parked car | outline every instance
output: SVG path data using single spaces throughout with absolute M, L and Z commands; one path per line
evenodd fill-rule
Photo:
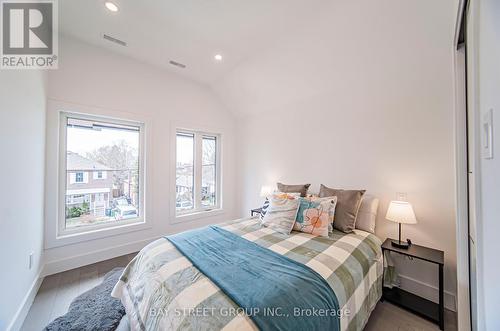
M 125 206 L 130 205 L 130 201 L 125 197 L 124 196 L 117 198 L 113 199 L 112 203 L 112 207 L 115 208 L 119 206 Z
M 191 201 L 178 201 L 176 202 L 176 206 L 177 208 L 186 209 L 190 209 L 194 206 L 193 205 Z
M 130 205 L 118 205 L 114 210 L 114 216 L 116 220 L 118 220 L 129 219 L 138 217 L 137 210 L 134 206 Z

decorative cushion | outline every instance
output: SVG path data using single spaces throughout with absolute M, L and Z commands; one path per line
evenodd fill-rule
M 332 208 L 330 212 L 330 222 L 328 225 L 328 232 L 331 233 L 333 232 L 333 225 L 335 214 L 335 208 Z M 308 193 L 307 198 L 314 200 L 315 199 L 325 199 L 334 198 L 333 196 L 331 197 L 326 197 L 320 198 L 318 194 L 309 194 Z
M 301 197 L 306 197 L 308 189 L 309 188 L 311 184 L 295 185 L 291 185 L 283 184 L 278 182 L 277 185 L 278 191 L 286 193 L 300 193 Z
M 346 233 L 352 232 L 355 227 L 356 217 L 358 212 L 362 197 L 366 190 L 351 190 L 335 189 L 329 188 L 321 184 L 319 196 L 322 197 L 333 196 L 337 196 L 337 204 L 335 212 L 335 219 L 333 225 L 334 228 Z
M 266 198 L 263 205 L 261 209 L 260 217 L 259 217 L 261 222 L 263 221 L 264 217 L 267 212 L 269 205 L 269 197 L 266 197 Z M 288 193 L 286 194 L 291 195 L 295 197 L 300 197 L 300 193 Z M 285 192 L 275 192 L 272 194 L 282 194 Z
M 311 198 L 301 198 L 299 200 L 299 208 L 293 229 L 298 231 L 320 236 L 328 237 L 329 229 L 329 224 L 331 224 L 331 218 L 334 214 L 337 201 L 337 197 L 319 198 L 315 199 Z
M 379 199 L 369 194 L 364 194 L 358 212 L 355 224 L 355 228 L 372 233 L 375 233 L 375 228 L 377 212 L 379 203 Z
M 299 198 L 287 193 L 277 193 L 269 197 L 269 206 L 261 224 L 283 234 L 290 234 L 294 224 L 299 206 Z
M 263 205 L 261 209 L 260 216 L 260 218 L 259 216 L 261 222 L 263 221 L 264 217 L 267 212 L 270 202 L 269 204 L 269 200 L 267 196 L 266 198 Z

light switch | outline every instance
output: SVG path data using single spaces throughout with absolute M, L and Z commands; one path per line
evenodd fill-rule
M 32 269 L 33 265 L 33 258 L 34 252 L 30 252 L 29 257 L 29 269 Z
M 482 154 L 483 158 L 488 159 L 493 159 L 493 110 L 489 109 L 486 113 L 483 118 L 482 129 Z

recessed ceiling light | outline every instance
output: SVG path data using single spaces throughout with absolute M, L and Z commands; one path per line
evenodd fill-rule
M 117 12 L 119 10 L 118 6 L 114 3 L 110 1 L 106 1 L 105 4 L 106 8 L 111 11 L 113 12 Z
M 216 54 L 214 57 L 215 60 L 218 61 L 222 61 L 222 55 L 220 54 Z

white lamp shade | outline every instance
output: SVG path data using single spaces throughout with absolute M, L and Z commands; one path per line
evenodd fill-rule
M 391 202 L 387 211 L 386 218 L 387 220 L 399 223 L 410 224 L 416 224 L 417 222 L 413 209 L 410 203 L 403 201 L 391 201 Z
M 273 193 L 273 187 L 269 186 L 262 186 L 261 189 L 260 193 L 260 197 L 267 197 Z

